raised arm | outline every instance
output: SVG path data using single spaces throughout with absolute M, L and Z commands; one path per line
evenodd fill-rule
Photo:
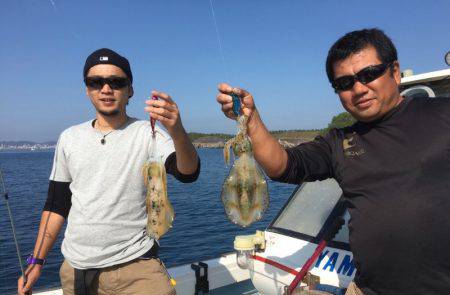
M 174 143 L 176 154 L 176 165 L 179 172 L 186 175 L 194 174 L 197 170 L 199 163 L 198 155 L 182 124 L 179 110 L 177 105 L 168 94 L 156 91 L 152 91 L 152 95 L 158 96 L 159 100 L 146 100 L 147 107 L 144 109 L 149 113 L 151 117 L 161 122 L 162 125 L 166 128 Z
M 274 137 L 269 133 L 260 116 L 253 99 L 252 95 L 243 89 L 234 88 L 227 84 L 223 83 L 218 86 L 219 93 L 217 96 L 217 101 L 221 104 L 223 113 L 228 117 L 232 119 L 236 119 L 236 115 L 234 114 L 232 109 L 233 103 L 230 94 L 233 93 L 240 97 L 242 102 L 242 112 L 249 117 L 248 122 L 248 134 L 251 139 L 255 159 L 261 166 L 269 177 L 278 177 L 284 172 L 287 166 L 288 155 L 284 149 Z

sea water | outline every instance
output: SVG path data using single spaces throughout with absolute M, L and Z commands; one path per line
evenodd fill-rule
M 168 191 L 170 199 L 175 210 L 175 218 L 173 227 L 161 240 L 160 256 L 168 267 L 176 265 L 205 260 L 217 257 L 221 254 L 233 251 L 233 244 L 234 236 L 253 233 L 257 229 L 262 229 L 266 228 L 282 207 L 296 186 L 269 181 L 270 204 L 263 219 L 248 228 L 243 229 L 229 222 L 226 217 L 220 197 L 221 187 L 229 169 L 224 163 L 221 149 L 198 149 L 201 160 L 201 172 L 199 178 L 195 183 L 185 184 L 178 182 L 169 174 L 168 179 Z M 2 170 L 6 187 L 9 194 L 9 200 L 14 220 L 21 253 L 24 260 L 33 251 L 42 209 L 47 195 L 48 179 L 51 169 L 54 151 L 0 152 L 0 169 Z M 17 279 L 20 275 L 20 269 L 4 198 L 0 198 L 0 294 L 16 294 Z M 64 228 L 63 228 L 52 250 L 47 257 L 47 263 L 44 267 L 41 276 L 33 290 L 37 290 L 60 286 L 59 277 L 59 268 L 63 258 L 60 251 Z

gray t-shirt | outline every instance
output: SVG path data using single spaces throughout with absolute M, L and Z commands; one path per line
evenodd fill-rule
M 147 214 L 145 208 L 145 189 L 142 172 L 142 167 L 149 158 L 151 143 L 151 130 L 149 122 L 131 118 L 124 126 L 112 132 L 105 137 L 105 145 L 101 144 L 102 134 L 92 126 L 92 120 L 66 129 L 60 136 L 56 150 L 50 180 L 62 182 L 70 182 L 70 189 L 72 193 L 72 205 L 67 220 L 67 225 L 61 249 L 66 260 L 77 269 L 101 268 L 127 262 L 139 257 L 153 246 L 154 240 L 146 235 Z M 173 141 L 167 133 L 157 126 L 156 141 L 156 154 L 163 163 L 174 150 Z

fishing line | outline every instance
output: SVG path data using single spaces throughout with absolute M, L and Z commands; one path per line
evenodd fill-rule
M 10 222 L 12 230 L 13 238 L 15 243 L 17 256 L 18 256 L 19 263 L 22 275 L 24 279 L 24 285 L 26 285 L 27 281 L 22 263 L 21 255 L 20 252 L 14 224 L 12 213 L 10 207 L 8 197 L 9 199 L 8 194 L 6 190 L 5 185 L 3 178 L 3 174 L 1 170 L 0 171 L 0 178 L 2 185 L 3 190 L 3 194 L 7 207 Z
M 216 19 L 213 5 L 212 0 L 209 0 L 210 4 L 211 12 L 213 17 L 215 29 L 219 47 L 220 54 L 222 59 L 223 66 L 227 82 L 230 82 L 226 63 L 221 40 Z M 239 117 L 241 108 L 241 100 L 236 94 L 232 93 L 231 94 L 233 102 L 233 113 L 238 117 Z
M 55 12 L 58 13 L 58 11 L 54 1 L 52 0 L 50 0 L 50 2 Z
M 212 0 L 209 0 L 210 4 L 211 11 L 213 18 L 215 28 L 216 32 L 217 39 L 219 47 L 219 49 L 222 60 L 224 70 L 227 81 L 229 81 L 229 77 L 226 63 L 221 40 L 218 27 L 216 18 L 213 5 Z

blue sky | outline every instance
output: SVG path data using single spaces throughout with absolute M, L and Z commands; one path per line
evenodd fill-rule
M 411 68 L 417 73 L 446 68 L 443 55 L 450 50 L 450 1 L 243 1 L 213 1 L 228 74 L 225 73 L 215 31 L 209 0 L 173 1 L 117 1 L 5 0 L 0 13 L 0 140 L 30 140 L 39 141 L 56 140 L 61 131 L 70 126 L 93 118 L 95 113 L 84 91 L 82 72 L 85 59 L 92 51 L 104 47 L 114 49 L 128 58 L 133 70 L 135 94 L 128 108 L 129 115 L 144 119 L 144 102 L 153 88 L 170 93 L 180 107 L 183 123 L 188 131 L 234 133 L 235 124 L 223 116 L 215 100 L 217 83 L 224 81 L 245 88 L 254 94 L 257 106 L 269 130 L 324 128 L 333 116 L 343 111 L 326 78 L 324 67 L 327 51 L 334 41 L 348 31 L 369 27 L 380 27 L 392 38 L 397 47 L 402 68 Z

